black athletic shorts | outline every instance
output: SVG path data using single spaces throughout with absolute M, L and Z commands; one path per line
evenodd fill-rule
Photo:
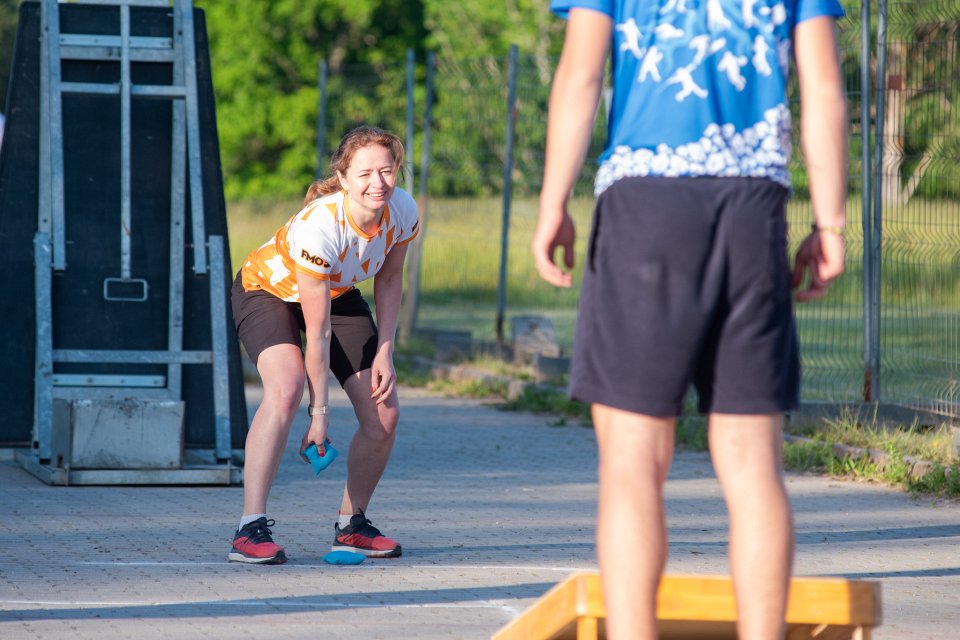
M 279 344 L 292 344 L 303 349 L 301 332 L 305 330 L 305 323 L 300 303 L 285 302 L 270 293 L 260 290 L 244 291 L 239 272 L 231 290 L 232 309 L 239 339 L 255 366 L 260 355 L 266 348 Z M 330 368 L 342 386 L 352 376 L 358 372 L 370 368 L 376 353 L 378 333 L 369 307 L 358 289 L 352 289 L 331 301 L 331 319 Z
M 619 180 L 601 194 L 596 205 L 583 279 L 570 377 L 570 394 L 579 400 L 652 416 L 676 416 L 682 412 L 683 398 L 692 383 L 698 391 L 700 411 L 749 415 L 779 413 L 797 407 L 800 369 L 787 257 L 785 208 L 789 190 L 766 179 L 629 177 Z

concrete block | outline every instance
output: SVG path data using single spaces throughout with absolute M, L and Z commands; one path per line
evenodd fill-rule
M 508 383 L 507 394 L 507 399 L 513 401 L 518 399 L 523 396 L 524 393 L 529 384 L 528 382 L 521 380 L 513 379 Z
M 170 469 L 183 467 L 183 435 L 184 405 L 183 401 L 133 398 L 112 399 L 55 400 L 52 436 L 53 465 L 78 469 Z
M 516 316 L 511 319 L 512 348 L 514 361 L 524 363 L 531 363 L 534 353 L 552 357 L 559 357 L 561 353 L 554 326 L 551 320 L 544 316 Z
M 440 334 L 435 337 L 434 342 L 436 359 L 442 362 L 460 362 L 472 358 L 474 354 L 474 344 L 472 339 L 468 334 L 467 336 L 451 334 L 448 335 Z
M 537 353 L 533 354 L 532 363 L 537 379 L 541 381 L 557 379 L 569 373 L 570 363 L 570 358 L 559 356 L 550 356 Z

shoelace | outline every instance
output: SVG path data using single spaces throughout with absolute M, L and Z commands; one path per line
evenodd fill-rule
M 275 525 L 275 520 L 269 519 L 258 525 L 251 533 L 247 539 L 255 544 L 265 542 L 272 542 L 271 536 L 272 532 L 270 528 Z
M 361 522 L 355 525 L 351 522 L 350 526 L 353 530 L 353 532 L 372 538 L 382 536 L 382 533 L 377 528 L 373 526 L 371 521 L 364 516 Z M 362 511 L 359 515 L 363 516 Z

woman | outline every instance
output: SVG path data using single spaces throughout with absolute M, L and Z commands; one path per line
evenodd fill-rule
M 333 372 L 350 399 L 359 423 L 347 455 L 347 477 L 332 549 L 357 552 L 372 557 L 395 557 L 401 555 L 401 545 L 380 533 L 364 514 L 387 463 L 394 443 L 399 410 L 392 356 L 402 289 L 402 274 L 407 245 L 418 233 L 418 212 L 412 196 L 395 186 L 405 155 L 399 137 L 375 127 L 362 126 L 347 133 L 330 162 L 330 176 L 310 185 L 303 209 L 278 230 L 273 238 L 248 256 L 232 288 L 232 307 L 239 337 L 262 377 L 264 398 L 252 421 L 246 441 L 243 514 L 228 560 L 261 564 L 282 564 L 287 560 L 284 550 L 272 540 L 265 504 L 301 400 L 305 377 L 309 392 L 309 426 L 300 443 L 301 455 L 313 443 L 323 456 L 328 440 L 328 370 Z M 354 284 L 373 276 L 379 333 L 367 304 Z M 305 333 L 305 348 L 301 352 L 301 332 Z

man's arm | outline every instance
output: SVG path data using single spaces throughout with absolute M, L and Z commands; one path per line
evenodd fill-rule
M 793 277 L 793 287 L 800 286 L 805 271 L 809 271 L 809 283 L 806 289 L 797 293 L 798 302 L 814 299 L 825 295 L 831 281 L 843 273 L 845 254 L 842 230 L 846 223 L 845 207 L 847 180 L 847 113 L 837 49 L 834 19 L 828 15 L 799 22 L 794 33 L 794 45 L 800 92 L 801 114 L 801 142 L 810 185 L 811 201 L 818 231 L 813 231 L 803 243 L 797 255 Z
M 554 262 L 554 253 L 557 248 L 563 248 L 565 267 L 572 268 L 574 261 L 574 226 L 567 212 L 567 201 L 580 170 L 591 138 L 596 111 L 603 82 L 603 69 L 612 34 L 612 21 L 609 16 L 592 10 L 572 9 L 569 15 L 562 55 L 554 77 L 549 106 L 544 177 L 540 197 L 540 213 L 531 248 L 538 271 L 543 279 L 556 286 L 570 287 L 573 277 Z

